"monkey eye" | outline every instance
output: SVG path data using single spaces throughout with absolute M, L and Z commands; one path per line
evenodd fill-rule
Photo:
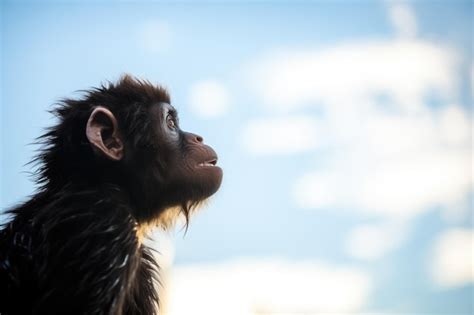
M 168 127 L 173 130 L 176 129 L 176 123 L 174 117 L 171 116 L 173 115 L 168 114 L 166 118 L 166 122 Z

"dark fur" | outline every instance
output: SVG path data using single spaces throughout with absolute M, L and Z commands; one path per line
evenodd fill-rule
M 153 258 L 152 251 L 140 242 L 138 230 L 147 222 L 166 224 L 161 218 L 168 207 L 174 204 L 164 202 L 166 190 L 156 188 L 163 187 L 169 179 L 166 170 L 172 162 L 165 148 L 157 139 L 157 131 L 150 116 L 150 108 L 153 104 L 170 102 L 168 94 L 163 88 L 125 76 L 116 84 L 111 84 L 87 91 L 81 100 L 64 99 L 53 112 L 59 120 L 58 124 L 46 132 L 40 139 L 44 146 L 35 160 L 39 165 L 36 175 L 38 190 L 27 202 L 8 211 L 12 218 L 0 232 L 0 314 L 153 314 L 157 313 L 158 299 L 156 288 L 158 267 Z M 104 158 L 97 158 L 85 134 L 85 127 L 91 112 L 96 106 L 104 106 L 113 112 L 120 126 L 120 132 L 124 140 L 125 154 L 123 161 L 113 163 Z M 178 188 L 172 192 L 179 200 L 178 209 L 188 218 L 190 210 L 207 196 L 184 196 Z

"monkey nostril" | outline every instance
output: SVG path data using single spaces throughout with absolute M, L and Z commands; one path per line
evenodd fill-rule
M 200 144 L 203 143 L 204 140 L 203 137 L 200 136 L 196 134 L 188 132 L 185 132 L 185 138 L 188 143 Z

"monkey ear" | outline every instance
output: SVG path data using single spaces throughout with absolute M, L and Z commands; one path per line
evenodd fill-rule
M 99 106 L 94 109 L 88 120 L 86 128 L 86 135 L 94 150 L 99 153 L 112 160 L 117 161 L 123 159 L 124 149 L 122 140 L 119 133 L 117 120 L 111 111 L 104 107 Z

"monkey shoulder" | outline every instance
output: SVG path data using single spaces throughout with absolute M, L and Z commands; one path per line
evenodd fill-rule
M 136 223 L 126 203 L 107 191 L 89 191 L 77 192 L 64 190 L 53 195 L 43 196 L 44 200 L 36 203 L 34 207 L 29 207 L 28 203 L 14 210 L 14 218 L 0 234 L 0 277 L 9 283 L 0 285 L 2 291 L 7 291 L 11 295 L 23 296 L 26 292 L 31 295 L 32 305 L 27 306 L 39 313 L 60 313 L 67 310 L 76 309 L 78 314 L 98 314 L 117 313 L 126 299 L 121 292 L 127 292 L 130 281 L 135 275 L 141 260 L 140 247 L 136 232 Z
M 62 259 L 76 259 L 80 257 L 83 261 L 71 261 L 79 265 L 89 265 L 99 266 L 104 265 L 115 267 L 116 260 L 120 257 L 127 261 L 127 255 L 135 253 L 140 249 L 136 233 L 137 225 L 126 203 L 106 192 L 100 191 L 84 191 L 86 192 L 68 193 L 59 196 L 40 211 L 32 223 L 40 231 L 39 236 L 41 243 L 48 247 L 43 249 L 53 256 Z M 108 258 L 107 264 L 102 261 L 104 257 Z
M 0 314 L 27 314 L 29 311 L 28 302 L 24 303 L 18 303 L 18 299 L 14 298 L 20 296 L 27 301 L 34 298 L 34 287 L 31 281 L 34 276 L 32 269 L 32 237 L 28 230 L 24 228 L 20 222 L 9 222 L 4 225 L 0 231 Z

